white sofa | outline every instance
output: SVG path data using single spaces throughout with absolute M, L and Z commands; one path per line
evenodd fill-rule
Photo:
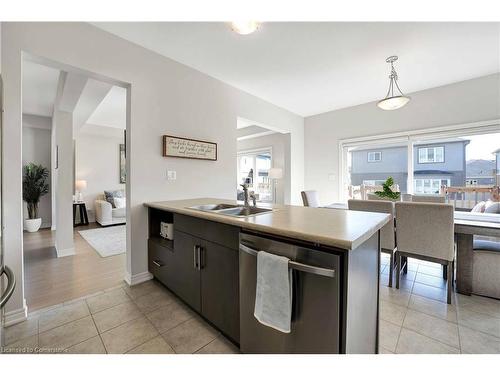
M 118 208 L 113 208 L 112 204 L 105 200 L 105 194 L 98 196 L 95 202 L 95 216 L 96 222 L 102 226 L 106 226 L 126 223 L 126 207 Z

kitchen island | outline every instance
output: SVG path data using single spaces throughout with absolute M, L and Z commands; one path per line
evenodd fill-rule
M 223 208 L 238 205 L 236 201 L 208 198 L 146 203 L 149 213 L 149 235 L 148 242 L 149 270 L 156 278 L 227 337 L 237 344 L 243 353 L 378 353 L 378 307 L 380 254 L 379 247 L 379 230 L 390 220 L 387 214 L 279 205 L 263 206 L 273 210 L 244 217 L 233 215 L 231 210 Z M 293 282 L 292 333 L 284 334 L 258 323 L 253 317 L 253 306 L 255 299 L 256 254 L 260 249 L 288 257 L 293 269 Z M 161 222 L 174 226 L 172 239 L 161 236 Z

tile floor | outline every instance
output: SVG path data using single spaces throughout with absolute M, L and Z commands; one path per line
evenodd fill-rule
M 24 322 L 6 329 L 6 351 L 16 352 L 73 353 L 238 353 L 238 349 L 157 282 L 151 281 L 130 288 L 123 284 L 88 297 L 72 301 L 35 312 Z M 453 305 L 446 305 L 446 284 L 442 277 L 440 265 L 410 259 L 408 274 L 403 276 L 400 290 L 387 287 L 389 258 L 383 255 L 381 267 L 380 312 L 380 353 L 500 353 L 500 301 L 476 296 L 469 297 L 453 293 Z
M 138 353 L 172 354 L 177 353 L 202 353 L 213 354 L 238 353 L 238 348 L 228 341 L 224 336 L 201 319 L 188 307 L 154 280 L 130 288 L 123 284 L 89 296 L 40 310 L 30 314 L 28 320 L 5 329 L 5 353 L 71 353 L 75 354 Z

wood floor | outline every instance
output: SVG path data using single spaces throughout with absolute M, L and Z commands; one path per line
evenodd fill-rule
M 124 282 L 126 255 L 124 254 L 103 258 L 79 235 L 77 231 L 100 227 L 93 222 L 89 226 L 75 228 L 74 233 L 75 255 L 57 258 L 56 251 L 54 246 L 55 238 L 55 231 L 44 229 L 34 233 L 24 233 L 24 252 L 25 296 L 29 312 L 88 295 L 117 285 Z

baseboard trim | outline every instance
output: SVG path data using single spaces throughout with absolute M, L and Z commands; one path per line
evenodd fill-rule
M 60 250 L 56 247 L 57 256 L 58 258 L 63 257 L 75 255 L 75 248 L 73 247 L 65 249 Z
M 28 313 L 28 309 L 26 305 L 26 301 L 27 300 L 23 299 L 23 307 L 12 311 L 6 312 L 5 311 L 4 318 L 4 326 L 7 327 L 24 321 L 27 320 Z
M 124 280 L 129 286 L 133 286 L 147 281 L 153 279 L 153 275 L 149 272 L 147 271 L 135 275 L 131 275 L 127 272 L 124 278 Z

